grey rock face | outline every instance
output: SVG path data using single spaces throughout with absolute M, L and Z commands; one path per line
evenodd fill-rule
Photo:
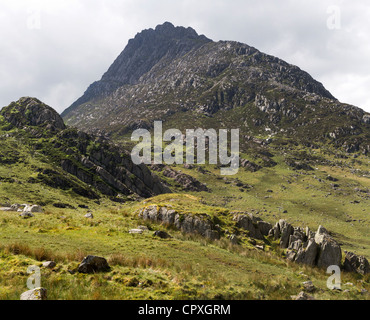
M 212 240 L 215 240 L 220 238 L 219 232 L 218 232 L 208 216 L 200 217 L 189 215 L 179 215 L 176 211 L 163 207 L 159 208 L 154 205 L 142 209 L 139 213 L 139 217 L 145 220 L 149 220 L 174 226 L 185 233 L 196 233 L 201 235 Z
M 363 256 L 361 256 L 354 254 L 355 253 L 345 251 L 345 259 L 343 265 L 343 269 L 348 272 L 356 272 L 364 275 L 370 273 L 370 268 L 368 260 Z
M 85 257 L 81 263 L 78 268 L 78 272 L 83 273 L 91 273 L 102 272 L 106 272 L 110 270 L 110 267 L 106 259 L 102 257 L 94 256 L 90 255 L 86 257 Z
M 264 238 L 259 228 L 258 229 L 258 225 L 257 220 L 253 221 L 254 217 L 251 215 L 238 214 L 240 215 L 234 215 L 233 220 L 237 222 L 236 223 L 237 226 L 247 231 L 248 231 L 248 236 L 259 240 L 263 240 Z
M 319 226 L 315 236 L 315 241 L 319 246 L 319 251 L 317 259 L 317 266 L 322 268 L 326 268 L 329 266 L 334 265 L 341 266 L 341 249 L 339 245 L 329 234 L 327 230 L 323 226 Z
M 287 248 L 289 244 L 289 240 L 294 231 L 293 227 L 286 221 L 281 219 L 278 223 L 281 236 L 280 247 L 283 248 Z
M 316 259 L 319 248 L 314 239 L 309 239 L 308 243 L 306 248 L 301 247 L 300 249 L 299 247 L 295 260 L 298 264 L 299 263 L 305 264 L 310 266 L 314 266 L 316 262 Z
M 281 238 L 280 243 L 280 247 L 283 248 L 288 248 L 290 239 L 290 236 L 294 234 L 294 229 L 291 224 L 290 224 L 286 221 L 282 219 L 274 225 L 274 227 L 269 231 L 268 235 L 272 237 L 273 237 L 274 240 Z
M 260 231 L 263 236 L 267 236 L 269 234 L 269 230 L 271 230 L 272 226 L 270 223 L 266 222 L 261 220 L 262 221 L 257 221 L 257 227 Z

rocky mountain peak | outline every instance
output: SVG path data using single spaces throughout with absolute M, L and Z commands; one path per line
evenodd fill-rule
M 142 76 L 151 70 L 158 62 L 166 60 L 171 61 L 184 55 L 190 51 L 212 41 L 203 35 L 198 35 L 194 28 L 176 27 L 170 22 L 166 22 L 158 26 L 154 29 L 147 29 L 140 32 L 132 39 L 130 39 L 126 47 L 102 77 L 100 81 L 94 82 L 86 91 L 83 96 L 74 103 L 66 110 L 61 114 L 64 116 L 71 111 L 80 105 L 96 98 L 102 98 L 113 92 L 118 88 L 127 84 L 132 85 L 136 84 Z
M 39 100 L 35 98 L 29 97 L 22 97 L 17 101 L 12 103 L 8 106 L 3 108 L 0 113 L 8 122 L 15 126 L 19 128 L 23 128 L 25 126 L 44 126 L 51 130 L 62 130 L 66 128 L 63 120 L 59 114 L 52 108 Z

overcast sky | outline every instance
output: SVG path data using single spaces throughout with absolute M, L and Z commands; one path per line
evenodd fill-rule
M 127 44 L 128 40 L 144 29 L 151 28 L 168 20 L 177 26 L 193 27 L 197 32 L 215 40 L 236 40 L 255 47 L 261 51 L 278 57 L 308 72 L 342 102 L 352 104 L 370 112 L 370 1 L 364 0 L 173 0 L 0 0 L 0 108 L 24 96 L 37 97 L 60 112 L 82 95 L 89 85 L 100 78 Z

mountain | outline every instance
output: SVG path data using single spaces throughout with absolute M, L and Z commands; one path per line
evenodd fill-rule
M 101 80 L 93 83 L 87 90 L 83 96 L 74 103 L 66 110 L 61 114 L 64 116 L 71 112 L 80 105 L 94 99 L 99 99 L 113 93 L 116 89 L 125 85 L 133 85 L 138 83 L 140 78 L 160 62 L 162 63 L 169 62 L 175 59 L 183 56 L 192 50 L 198 48 L 204 44 L 211 41 L 204 36 L 200 36 L 191 28 L 178 27 L 176 28 L 171 24 L 167 22 L 162 25 L 157 26 L 155 30 L 150 29 L 137 34 L 135 38 L 130 40 L 126 48 L 114 62 L 103 76 Z
M 265 138 L 267 132 L 274 137 L 293 138 L 304 143 L 321 142 L 325 141 L 337 147 L 342 147 L 348 152 L 362 152 L 366 153 L 370 151 L 369 140 L 370 116 L 361 109 L 353 106 L 341 103 L 320 83 L 299 68 L 275 57 L 263 53 L 248 45 L 232 41 L 223 41 L 215 42 L 198 35 L 192 28 L 175 27 L 168 22 L 155 28 L 143 31 L 130 40 L 126 47 L 102 78 L 90 86 L 84 95 L 63 112 L 62 116 L 67 124 L 90 131 L 98 130 L 119 138 L 137 128 L 152 128 L 154 119 L 165 121 L 164 127 L 184 129 L 188 128 L 240 128 L 242 136 L 255 136 Z
M 369 163 L 369 115 L 359 108 L 338 102 L 319 82 L 298 68 L 247 45 L 230 41 L 213 42 L 193 30 L 166 24 L 141 32 L 128 45 L 101 80 L 91 85 L 81 98 L 60 116 L 55 110 L 36 98 L 24 97 L 3 108 L 0 115 L 0 300 L 15 299 L 26 296 L 43 299 L 38 293 L 46 293 L 49 300 L 238 300 L 343 299 L 368 300 L 370 288 L 369 273 L 370 244 L 369 235 L 370 168 Z M 167 164 L 135 165 L 130 155 L 132 130 L 138 128 L 152 129 L 154 120 L 163 120 L 164 128 L 213 128 L 240 129 L 240 168 L 235 176 L 220 176 L 220 164 Z M 29 266 L 40 267 L 43 287 L 21 294 L 30 278 Z M 341 290 L 331 290 L 328 277 L 327 265 L 341 268 Z
M 40 185 L 45 185 L 49 187 L 65 190 L 72 190 L 73 194 L 82 196 L 92 199 L 98 199 L 102 196 L 107 196 L 117 201 L 124 201 L 127 196 L 149 197 L 171 191 L 162 184 L 158 177 L 154 175 L 143 165 L 138 166 L 132 163 L 129 152 L 100 137 L 89 135 L 79 130 L 67 127 L 57 112 L 37 99 L 29 97 L 23 97 L 0 110 L 1 127 L 4 131 L 0 163 L 9 165 L 16 164 L 20 162 L 30 170 L 29 174 L 30 178 L 25 182 L 33 184 L 34 189 L 41 189 Z M 22 143 L 21 147 L 10 149 L 14 143 Z

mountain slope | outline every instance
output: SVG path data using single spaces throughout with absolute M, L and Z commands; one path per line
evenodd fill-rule
M 292 137 L 301 141 L 321 141 L 326 140 L 351 152 L 359 151 L 367 153 L 369 149 L 370 116 L 359 108 L 338 102 L 323 86 L 304 71 L 277 58 L 263 53 L 252 47 L 241 43 L 229 41 L 214 42 L 202 37 L 196 41 L 198 45 L 186 47 L 189 49 L 182 52 L 182 42 L 188 39 L 173 42 L 169 41 L 177 28 L 167 22 L 153 30 L 144 31 L 133 39 L 99 82 L 99 88 L 106 79 L 111 79 L 118 86 L 97 94 L 90 94 L 91 88 L 66 111 L 62 115 L 67 124 L 91 131 L 97 130 L 121 136 L 137 128 L 151 128 L 154 120 L 164 120 L 166 128 L 174 127 L 182 130 L 186 128 L 239 128 L 244 135 L 266 136 L 267 131 L 276 136 Z M 136 58 L 144 55 L 150 47 L 154 53 L 159 46 L 164 49 L 162 59 L 150 59 L 150 69 Z M 140 70 L 139 74 L 133 70 Z
M 192 28 L 174 27 L 171 23 L 166 23 L 156 27 L 156 30 L 150 29 L 137 34 L 135 38 L 130 40 L 127 46 L 103 76 L 101 80 L 94 83 L 88 88 L 84 95 L 80 98 L 68 109 L 63 112 L 61 116 L 65 116 L 82 104 L 96 98 L 102 98 L 115 91 L 115 89 L 127 84 L 137 84 L 141 76 L 151 70 L 151 68 L 160 62 L 170 61 L 177 57 L 181 57 L 191 50 L 200 47 L 201 45 L 210 41 L 204 36 L 199 36 Z

